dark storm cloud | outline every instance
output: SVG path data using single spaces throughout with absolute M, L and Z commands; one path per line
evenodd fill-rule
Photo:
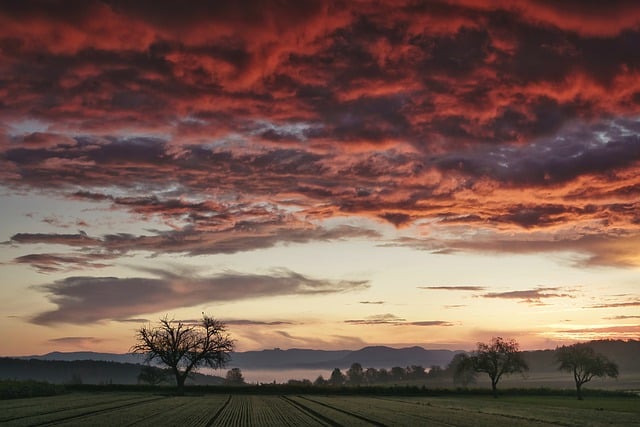
M 55 310 L 41 313 L 33 317 L 32 322 L 39 324 L 70 323 L 80 324 L 126 318 L 140 314 L 153 312 L 206 303 L 288 295 L 319 295 L 360 290 L 370 287 L 367 281 L 336 281 L 315 279 L 281 268 L 268 274 L 245 274 L 229 272 L 206 278 L 184 276 L 158 270 L 152 270 L 156 278 L 131 277 L 127 278 L 107 277 L 70 277 L 36 288 L 48 295 L 49 300 L 58 306 Z
M 601 174 L 631 166 L 640 160 L 640 143 L 637 133 L 637 124 L 626 120 L 622 120 L 615 122 L 601 123 L 590 128 L 568 129 L 558 133 L 552 138 L 541 139 L 530 145 L 512 147 L 508 146 L 497 148 L 486 147 L 457 154 L 448 154 L 436 160 L 437 166 L 444 171 L 454 170 L 475 177 L 487 177 L 513 185 L 535 186 L 561 183 L 574 180 L 582 175 Z

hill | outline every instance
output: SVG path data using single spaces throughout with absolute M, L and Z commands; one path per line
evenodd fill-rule
M 428 350 L 418 346 L 397 349 L 384 346 L 369 346 L 356 351 L 350 352 L 339 359 L 331 360 L 306 365 L 315 368 L 348 368 L 354 363 L 360 363 L 363 367 L 386 368 L 396 366 L 400 366 L 404 367 L 414 365 L 419 365 L 425 367 L 429 367 L 434 365 L 445 366 L 449 363 L 455 354 L 459 352 L 448 350 Z
M 90 360 L 78 360 L 72 361 L 0 358 L 0 379 L 46 381 L 50 383 L 59 384 L 81 383 L 86 384 L 136 384 L 142 365 L 138 364 Z M 221 384 L 224 378 L 195 373 L 187 384 L 210 385 Z
M 258 351 L 236 352 L 231 354 L 232 358 L 229 368 L 236 367 L 243 369 L 271 369 L 275 370 L 300 369 L 320 369 L 347 368 L 356 362 L 364 367 L 387 368 L 398 366 L 404 367 L 418 364 L 426 368 L 436 365 L 445 368 L 457 352 L 461 351 L 425 349 L 421 347 L 394 348 L 383 346 L 370 346 L 357 350 L 326 350 L 294 349 L 282 350 L 278 348 Z M 621 373 L 640 373 L 640 341 L 602 340 L 590 342 L 595 349 L 617 363 Z M 87 360 L 135 364 L 144 362 L 141 355 L 85 352 L 74 352 L 68 353 L 54 352 L 43 355 L 26 357 L 21 359 L 64 361 Z M 523 355 L 529 364 L 532 372 L 541 372 L 548 373 L 557 371 L 553 350 L 523 351 Z
M 353 352 L 349 350 L 339 350 L 335 351 L 303 349 L 294 349 L 282 350 L 277 348 L 268 350 L 239 352 L 235 352 L 231 354 L 231 362 L 229 366 L 233 367 L 259 369 L 281 369 L 312 368 L 327 362 L 343 358 Z
M 258 351 L 236 352 L 232 353 L 229 368 L 236 367 L 243 369 L 318 369 L 347 368 L 356 362 L 368 367 L 385 368 L 396 366 L 420 365 L 428 368 L 433 365 L 446 366 L 457 352 L 449 350 L 428 350 L 418 346 L 398 349 L 384 346 L 369 346 L 355 351 L 347 350 L 326 350 L 294 349 L 282 350 L 278 348 Z M 144 357 L 140 355 L 85 352 L 54 352 L 43 355 L 25 357 L 22 359 L 65 361 L 88 360 L 127 363 L 143 363 Z

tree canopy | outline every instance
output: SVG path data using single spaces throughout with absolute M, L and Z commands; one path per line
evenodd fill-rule
M 482 343 L 478 343 L 477 349 L 469 355 L 460 357 L 457 364 L 456 375 L 460 378 L 469 378 L 468 372 L 471 370 L 475 372 L 485 373 L 490 377 L 493 394 L 497 397 L 497 385 L 503 375 L 508 375 L 514 373 L 523 373 L 528 371 L 528 367 L 519 350 L 519 344 L 513 339 L 504 339 L 501 337 L 494 337 L 490 344 Z
M 245 385 L 245 380 L 242 373 L 241 369 L 236 367 L 231 369 L 227 372 L 225 380 L 225 384 L 230 385 Z
M 580 343 L 567 346 L 563 346 L 556 349 L 556 358 L 559 364 L 558 369 L 563 371 L 572 372 L 576 386 L 577 396 L 579 400 L 583 400 L 582 391 L 582 385 L 595 377 L 603 377 L 608 376 L 614 378 L 618 377 L 618 368 L 617 364 L 611 361 L 605 356 L 596 352 L 592 347 L 585 343 Z
M 226 324 L 204 314 L 202 320 L 197 322 L 176 321 L 167 317 L 161 318 L 157 326 L 147 325 L 137 330 L 136 338 L 137 342 L 131 349 L 132 353 L 145 354 L 147 363 L 157 361 L 168 367 L 175 376 L 179 395 L 184 393 L 184 383 L 189 374 L 201 366 L 206 366 L 216 369 L 224 367 L 230 359 L 229 353 L 233 350 L 234 342 L 226 331 Z

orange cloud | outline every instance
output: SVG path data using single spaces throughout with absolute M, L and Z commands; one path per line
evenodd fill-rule
M 273 246 L 277 242 L 304 242 L 360 236 L 379 239 L 379 233 L 345 227 L 328 231 L 317 224 L 329 218 L 356 216 L 388 223 L 403 231 L 428 226 L 433 236 L 450 236 L 449 232 L 483 230 L 493 241 L 411 241 L 406 244 L 443 250 L 533 251 L 570 250 L 586 255 L 586 265 L 638 265 L 632 246 L 638 234 L 639 151 L 640 77 L 638 7 L 634 2 L 486 2 L 471 0 L 428 2 L 265 2 L 217 3 L 195 1 L 187 8 L 176 3 L 90 1 L 66 5 L 29 1 L 0 4 L 0 98 L 0 184 L 16 191 L 45 191 L 52 196 L 102 202 L 142 219 L 158 218 L 174 231 L 136 237 L 117 231 L 101 238 L 16 232 L 12 244 L 57 243 L 103 250 L 108 254 L 137 250 L 200 253 L 225 253 Z M 29 256 L 15 262 L 29 262 L 44 272 L 69 265 L 100 266 L 96 260 Z

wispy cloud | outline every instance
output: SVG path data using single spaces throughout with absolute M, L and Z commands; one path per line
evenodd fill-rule
M 79 347 L 84 347 L 102 343 L 106 340 L 99 338 L 95 337 L 81 336 L 72 336 L 70 337 L 62 337 L 49 339 L 48 342 L 54 344 L 61 345 L 65 345 Z
M 439 320 L 417 321 L 408 321 L 405 319 L 390 313 L 375 315 L 362 319 L 353 319 L 343 321 L 346 323 L 356 325 L 383 325 L 406 326 L 453 326 L 453 323 Z
M 70 271 L 79 269 L 98 268 L 103 268 L 112 265 L 106 261 L 118 257 L 114 254 L 95 253 L 83 254 L 30 254 L 18 257 L 13 260 L 13 263 L 20 264 L 28 264 L 37 270 L 42 273 L 47 273 L 63 271 Z
M 486 287 L 480 286 L 418 286 L 419 289 L 430 290 L 434 290 L 455 291 L 482 291 L 486 289 Z
M 330 228 L 318 227 L 308 223 L 287 223 L 283 220 L 264 221 L 238 221 L 228 228 L 205 230 L 189 227 L 177 230 L 161 231 L 148 235 L 134 235 L 126 233 L 111 234 L 100 237 L 91 237 L 84 233 L 73 234 L 21 233 L 12 236 L 10 241 L 4 244 L 18 243 L 23 244 L 53 244 L 84 248 L 88 251 L 94 251 L 89 255 L 58 255 L 29 255 L 18 258 L 13 262 L 28 263 L 42 270 L 62 269 L 65 264 L 93 264 L 95 268 L 100 266 L 99 259 L 107 260 L 134 251 L 140 251 L 156 253 L 187 253 L 192 255 L 225 254 L 272 247 L 279 243 L 306 243 L 312 241 L 336 241 L 357 237 L 378 238 L 380 233 L 372 230 L 345 225 Z
M 286 321 L 265 321 L 242 319 L 232 319 L 223 321 L 228 325 L 239 326 L 271 326 L 292 325 L 297 323 Z
M 603 319 L 610 320 L 621 320 L 636 319 L 640 319 L 640 315 L 618 315 L 616 316 L 606 317 Z
M 572 293 L 568 292 L 565 288 L 564 292 L 561 292 L 562 289 L 558 287 L 541 287 L 533 289 L 501 292 L 491 292 L 480 295 L 481 297 L 486 298 L 509 299 L 516 299 L 520 302 L 537 305 L 544 305 L 543 300 L 553 298 L 572 298 L 576 296 Z
M 640 235 L 633 233 L 609 233 L 606 226 L 599 227 L 600 221 L 595 221 L 600 231 L 590 234 L 584 234 L 577 237 L 560 229 L 555 233 L 505 235 L 499 232 L 493 233 L 488 236 L 471 241 L 464 239 L 433 239 L 401 238 L 390 244 L 411 247 L 417 249 L 446 254 L 467 252 L 509 254 L 562 253 L 573 253 L 577 255 L 567 259 L 576 267 L 606 266 L 611 267 L 633 267 L 639 264 L 633 248 L 640 243 Z
M 36 315 L 33 319 L 34 323 L 42 324 L 63 323 L 88 323 L 106 320 L 127 318 L 131 316 L 210 302 L 229 301 L 285 295 L 319 295 L 367 289 L 369 285 L 367 281 L 338 281 L 315 279 L 282 268 L 267 274 L 245 274 L 234 272 L 227 272 L 211 277 L 187 277 L 161 270 L 153 270 L 156 278 L 136 277 L 121 278 L 113 277 L 71 277 L 36 288 L 47 294 L 50 301 L 57 305 L 57 309 Z
M 640 300 L 634 298 L 623 301 L 608 302 L 597 304 L 591 305 L 585 308 L 617 308 L 632 307 L 636 307 L 640 306 Z

